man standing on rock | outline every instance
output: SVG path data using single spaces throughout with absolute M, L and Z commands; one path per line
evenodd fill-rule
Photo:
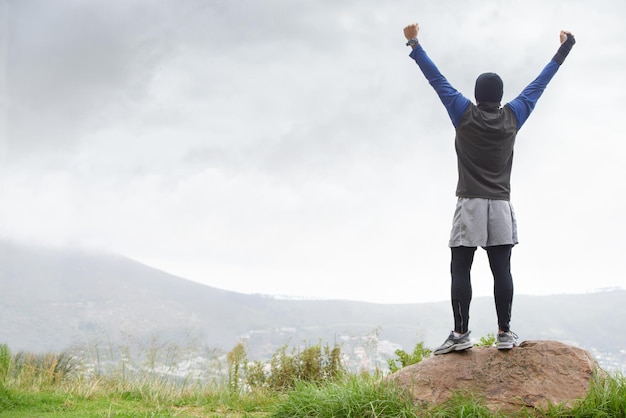
M 477 78 L 475 86 L 476 105 L 452 87 L 428 56 L 417 39 L 419 30 L 418 23 L 413 23 L 404 28 L 404 35 L 408 41 L 406 45 L 412 48 L 410 56 L 418 65 L 446 108 L 456 132 L 455 145 L 458 165 L 457 202 L 449 244 L 451 251 L 451 299 L 454 318 L 454 329 L 443 344 L 435 350 L 434 355 L 469 349 L 472 345 L 469 336 L 469 311 L 472 294 L 470 273 L 476 247 L 482 247 L 486 250 L 494 280 L 494 294 L 498 323 L 497 348 L 507 350 L 515 347 L 517 336 L 510 329 L 510 324 L 513 295 L 513 282 L 510 270 L 511 248 L 518 243 L 515 215 L 510 200 L 510 179 L 516 134 L 526 121 L 547 85 L 558 70 L 575 43 L 574 37 L 570 32 L 560 31 L 560 46 L 556 54 L 536 78 L 514 99 L 502 107 L 503 82 L 496 73 L 484 73 Z

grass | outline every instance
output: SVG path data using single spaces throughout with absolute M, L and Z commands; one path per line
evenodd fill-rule
M 416 417 L 410 397 L 405 396 L 398 388 L 385 384 L 379 384 L 377 379 L 361 376 L 351 376 L 341 381 L 328 383 L 322 385 L 310 382 L 299 382 L 287 396 L 285 400 L 277 404 L 272 416 L 278 418 L 307 417 L 382 417 Z
M 228 389 L 198 390 L 185 394 L 173 395 L 167 399 L 158 399 L 146 394 L 144 388 L 139 388 L 135 391 L 122 393 L 108 393 L 104 391 L 88 397 L 77 396 L 63 391 L 48 390 L 39 392 L 25 392 L 3 389 L 0 393 L 0 417 L 275 417 L 320 417 L 373 417 L 451 417 L 470 418 L 508 416 L 494 414 L 478 399 L 469 394 L 460 393 L 444 405 L 429 409 L 413 405 L 410 398 L 396 387 L 378 383 L 375 377 L 349 375 L 336 382 L 320 383 L 300 381 L 288 392 L 244 393 L 234 393 Z M 589 396 L 570 409 L 554 406 L 544 411 L 521 411 L 519 417 L 624 417 L 626 404 L 626 385 L 622 377 L 608 379 L 592 388 Z
M 91 350 L 100 361 L 99 367 L 93 367 L 93 357 L 87 366 L 69 353 L 37 355 L 25 353 L 11 354 L 7 347 L 0 345 L 0 417 L 309 417 L 469 417 L 473 418 L 499 416 L 490 412 L 482 400 L 469 393 L 459 393 L 448 402 L 436 407 L 415 406 L 407 393 L 389 383 L 381 383 L 384 372 L 357 373 L 341 370 L 336 362 L 340 352 L 315 345 L 288 352 L 284 346 L 269 363 L 248 362 L 244 347 L 238 345 L 229 355 L 216 355 L 228 363 L 222 367 L 223 375 L 207 374 L 210 379 L 189 379 L 174 373 L 175 378 L 161 371 L 176 372 L 176 362 L 184 359 L 173 360 L 171 347 L 159 345 L 166 353 L 167 367 L 161 367 L 157 351 L 152 351 L 147 362 L 143 354 L 136 358 L 114 355 L 105 359 L 100 350 Z M 593 384 L 587 397 L 568 409 L 557 404 L 542 411 L 520 411 L 519 417 L 626 417 L 626 379 L 620 375 L 612 375 Z M 272 378 L 271 373 L 298 375 L 294 379 L 286 380 L 286 376 Z M 116 357 L 117 363 L 110 361 Z
M 132 391 L 122 392 L 110 392 L 102 391 L 87 397 L 52 389 L 36 392 L 29 392 L 10 390 L 0 391 L 0 417 L 171 417 L 265 417 L 272 408 L 276 398 L 260 394 L 234 394 L 226 390 L 213 391 L 206 389 L 183 394 L 172 394 L 166 398 L 157 398 L 146 392 L 147 388 L 143 387 Z M 152 389 L 153 393 L 162 389 L 158 387 Z
M 573 417 L 580 418 L 584 417 L 605 418 L 626 418 L 626 377 L 616 374 L 615 375 L 599 380 L 591 386 L 587 397 L 579 402 L 572 409 L 567 409 L 560 406 L 556 406 L 549 408 L 548 412 L 550 417 Z

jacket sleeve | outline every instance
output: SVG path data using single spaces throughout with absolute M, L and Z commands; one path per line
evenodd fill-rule
M 409 57 L 413 58 L 430 84 L 435 90 L 446 109 L 454 127 L 456 128 L 463 114 L 467 107 L 471 102 L 451 85 L 428 56 L 419 43 L 412 50 Z
M 526 87 L 520 95 L 507 104 L 513 112 L 518 122 L 517 127 L 519 131 L 532 112 L 538 100 L 549 83 L 569 53 L 575 42 L 574 36 L 568 34 L 567 39 L 560 47 L 555 55 L 542 71 L 537 78 Z
M 544 68 L 537 78 L 530 83 L 518 96 L 507 104 L 513 112 L 517 120 L 517 129 L 519 131 L 534 109 L 537 102 L 543 93 L 547 85 L 556 73 L 559 67 L 558 63 L 552 60 Z

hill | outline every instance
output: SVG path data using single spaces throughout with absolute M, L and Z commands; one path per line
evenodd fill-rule
M 6 343 L 14 350 L 41 351 L 59 351 L 77 344 L 98 341 L 114 341 L 126 334 L 142 340 L 155 336 L 183 341 L 191 336 L 202 340 L 207 347 L 228 351 L 241 339 L 249 340 L 250 356 L 264 358 L 284 344 L 297 344 L 307 341 L 345 342 L 356 339 L 376 338 L 377 349 L 392 353 L 395 348 L 412 349 L 416 342 L 423 341 L 430 347 L 440 344 L 450 329 L 450 302 L 411 304 L 380 304 L 335 300 L 286 300 L 260 295 L 250 295 L 222 290 L 180 278 L 121 256 L 75 250 L 29 247 L 9 242 L 0 242 L 0 343 Z M 626 320 L 626 290 L 614 290 L 592 294 L 541 296 L 516 296 L 514 308 L 514 330 L 523 339 L 555 339 L 587 349 L 599 357 L 601 364 L 623 369 L 626 362 L 626 336 L 618 331 Z M 472 331 L 476 338 L 495 331 L 495 311 L 492 298 L 476 298 L 472 305 Z

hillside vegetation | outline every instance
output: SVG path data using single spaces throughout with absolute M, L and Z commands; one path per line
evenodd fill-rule
M 216 373 L 208 380 L 173 372 L 180 369 L 173 346 L 153 346 L 146 352 L 132 354 L 127 352 L 116 363 L 98 364 L 96 358 L 80 358 L 68 353 L 52 354 L 11 353 L 6 345 L 0 346 L 0 416 L 15 417 L 277 417 L 489 417 L 499 415 L 488 410 L 480 399 L 469 393 L 460 393 L 448 403 L 434 408 L 413 405 L 409 396 L 390 384 L 381 384 L 381 378 L 390 371 L 381 369 L 371 373 L 347 370 L 342 364 L 341 347 L 317 344 L 296 348 L 282 347 L 266 362 L 249 360 L 244 344 L 239 343 L 223 358 L 215 358 Z M 626 381 L 621 375 L 615 374 L 594 385 L 588 397 L 569 409 L 556 405 L 542 411 L 520 411 L 519 416 L 566 417 L 624 417 L 626 409 Z M 419 343 L 410 354 L 400 350 L 389 366 L 403 367 L 431 354 Z

